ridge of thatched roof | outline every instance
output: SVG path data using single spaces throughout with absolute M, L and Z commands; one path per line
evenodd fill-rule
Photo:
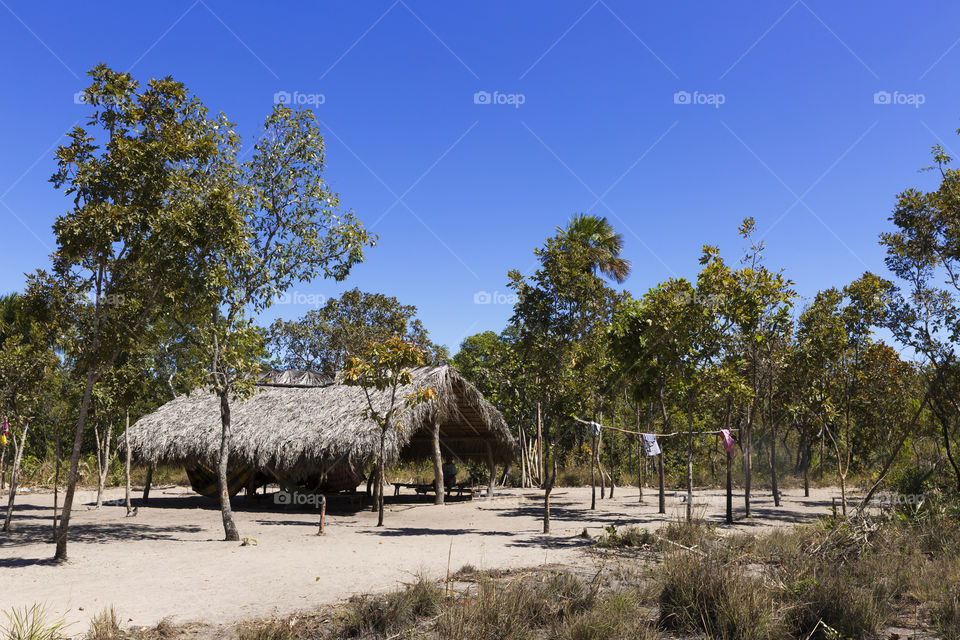
M 375 460 L 379 445 L 379 428 L 363 414 L 368 406 L 363 389 L 334 380 L 323 386 L 259 384 L 251 398 L 231 401 L 232 435 L 231 459 L 291 480 L 308 477 L 344 461 L 356 467 Z M 513 459 L 516 445 L 500 412 L 450 365 L 412 369 L 412 384 L 399 389 L 399 399 L 423 387 L 432 387 L 437 393 L 437 399 L 401 411 L 396 420 L 402 427 L 386 435 L 386 459 L 389 465 L 401 459 L 424 459 L 432 452 L 431 426 L 434 420 L 440 420 L 442 446 L 460 458 L 487 460 L 488 444 L 497 463 Z M 199 461 L 212 465 L 218 457 L 221 437 L 220 401 L 209 390 L 199 389 L 168 402 L 130 427 L 130 448 L 134 458 L 147 463 L 189 464 Z M 388 401 L 387 392 L 371 392 L 375 405 L 385 407 Z

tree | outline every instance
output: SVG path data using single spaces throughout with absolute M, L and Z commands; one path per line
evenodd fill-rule
M 367 405 L 364 416 L 372 421 L 379 430 L 379 448 L 376 462 L 379 488 L 377 492 L 378 526 L 383 526 L 384 514 L 385 445 L 387 435 L 395 429 L 400 430 L 404 426 L 396 419 L 401 412 L 436 398 L 436 391 L 431 388 L 416 388 L 402 399 L 398 397 L 401 388 L 413 384 L 410 369 L 421 366 L 424 362 L 423 354 L 417 346 L 404 340 L 401 336 L 394 336 L 386 341 L 370 343 L 361 355 L 350 359 L 344 372 L 344 384 L 358 386 L 363 390 Z M 373 391 L 380 393 L 375 401 Z
M 955 458 L 957 430 L 951 428 L 952 416 L 960 413 L 960 390 L 950 382 L 956 378 L 952 371 L 957 365 L 957 350 L 960 345 L 960 171 L 952 167 L 953 160 L 938 143 L 932 150 L 934 166 L 928 168 L 938 170 L 941 182 L 935 191 L 925 192 L 913 188 L 899 193 L 891 219 L 897 230 L 880 234 L 880 244 L 886 248 L 885 264 L 903 284 L 893 289 L 886 325 L 900 342 L 922 356 L 933 371 L 932 379 L 937 387 L 926 394 L 941 424 L 941 434 L 960 489 L 960 465 Z
M 584 214 L 575 214 L 564 228 L 556 227 L 560 240 L 561 246 L 575 246 L 584 251 L 588 269 L 594 273 L 598 271 L 611 280 L 622 284 L 631 272 L 631 262 L 621 257 L 624 242 L 622 234 L 616 232 L 606 217 L 600 217 Z
M 68 143 L 57 149 L 58 167 L 50 181 L 72 198 L 72 208 L 57 219 L 53 227 L 57 242 L 52 275 L 41 273 L 31 279 L 53 299 L 64 301 L 59 310 L 76 332 L 76 350 L 70 357 L 83 386 L 70 461 L 70 472 L 56 544 L 55 559 L 65 562 L 71 510 L 79 474 L 79 460 L 94 386 L 120 355 L 135 345 L 144 327 L 171 309 L 192 305 L 190 295 L 206 275 L 206 261 L 215 248 L 231 245 L 241 229 L 231 211 L 232 190 L 220 183 L 220 165 L 236 151 L 234 134 L 224 117 L 208 118 L 203 104 L 170 78 L 153 80 L 142 90 L 129 74 L 116 72 L 100 64 L 89 73 L 93 81 L 83 95 L 93 109 L 87 129 L 77 126 L 68 135 Z
M 0 404 L 4 423 L 10 422 L 10 435 L 13 451 L 7 509 L 2 528 L 3 532 L 10 531 L 13 508 L 17 493 L 21 466 L 31 427 L 44 413 L 50 403 L 51 387 L 59 364 L 52 346 L 58 336 L 56 324 L 34 296 L 14 295 L 5 299 L 0 324 L 2 339 L 0 346 Z
M 416 306 L 401 304 L 395 297 L 376 293 L 365 293 L 355 288 L 327 301 L 323 308 L 307 312 L 301 319 L 294 321 L 276 320 L 271 327 L 270 334 L 271 346 L 281 367 L 317 371 L 334 372 L 342 369 L 349 358 L 360 353 L 372 341 L 382 342 L 395 335 L 400 335 L 423 350 L 426 363 L 433 365 L 441 364 L 448 359 L 446 349 L 433 343 L 422 323 L 416 316 Z
M 541 409 L 543 441 L 544 534 L 550 532 L 550 495 L 557 476 L 559 446 L 571 444 L 575 434 L 562 427 L 571 425 L 571 415 L 592 409 L 588 401 L 598 380 L 589 376 L 589 365 L 598 355 L 593 337 L 604 332 L 618 298 L 594 272 L 597 252 L 583 243 L 571 242 L 568 235 L 562 233 L 547 240 L 543 248 L 534 249 L 540 266 L 529 279 L 516 271 L 509 272 L 510 286 L 518 295 L 511 321 L 517 336 L 517 354 L 527 362 L 534 380 L 533 396 Z
M 252 374 L 261 367 L 265 356 L 266 335 L 248 315 L 263 311 L 293 285 L 319 276 L 342 280 L 363 257 L 363 248 L 375 242 L 352 213 L 339 211 L 339 197 L 324 182 L 324 142 L 311 111 L 293 111 L 280 105 L 266 119 L 263 134 L 254 147 L 252 158 L 239 167 L 226 164 L 224 181 L 234 186 L 230 215 L 239 214 L 243 241 L 235 246 L 224 246 L 207 261 L 207 278 L 201 290 L 202 302 L 195 307 L 184 326 L 193 328 L 191 335 L 206 370 L 205 379 L 220 401 L 221 439 L 217 470 L 221 511 L 226 541 L 239 540 L 230 502 L 228 476 L 231 435 L 231 398 L 247 396 L 253 392 Z

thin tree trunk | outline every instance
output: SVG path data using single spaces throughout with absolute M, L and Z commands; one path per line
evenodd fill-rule
M 435 496 L 435 505 L 444 505 L 444 498 L 445 484 L 443 476 L 443 467 L 440 443 L 440 423 L 438 419 L 435 419 L 432 428 L 432 435 L 433 461 L 435 476 L 434 484 Z
M 382 428 L 381 433 L 378 462 L 378 498 L 377 502 L 378 514 L 377 528 L 383 526 L 384 516 L 384 490 L 385 468 L 385 441 L 387 430 Z
M 610 485 L 609 498 L 614 499 L 616 464 L 616 446 L 615 437 L 616 431 L 610 433 L 609 451 L 610 473 L 609 481 Z M 614 400 L 612 414 L 612 426 L 616 428 L 617 408 L 616 397 Z
M 125 408 L 125 426 L 124 437 L 125 459 L 125 504 L 127 516 L 130 516 L 133 512 L 131 497 L 131 455 L 129 437 L 129 428 L 130 424 L 129 413 L 129 408 Z
M 107 477 L 109 474 L 109 465 L 111 453 L 112 431 L 112 422 L 108 422 L 102 446 L 98 438 L 98 479 L 97 492 L 96 509 L 102 509 L 102 497 Z
M 539 481 L 543 483 L 545 479 L 543 461 L 543 429 L 541 404 L 538 400 L 537 407 L 537 440 L 536 444 L 537 448 L 537 454 L 538 476 Z
M 688 397 L 687 408 L 688 436 L 688 445 L 687 460 L 688 464 L 687 475 L 687 494 L 686 517 L 687 522 L 691 522 L 693 513 L 693 444 L 694 440 L 693 435 L 693 400 L 692 395 Z
M 745 427 L 742 434 L 743 448 L 744 491 L 745 513 L 745 517 L 750 517 L 751 513 L 750 500 L 752 473 L 752 402 L 747 408 L 747 419 L 743 426 Z
M 20 469 L 22 460 L 23 452 L 25 448 L 29 425 L 27 422 L 23 422 L 23 430 L 19 444 L 16 448 L 15 455 L 11 471 L 7 509 L 2 531 L 9 532 L 11 528 L 11 521 L 19 480 Z
M 597 450 L 597 444 L 598 436 L 593 435 L 592 440 L 591 463 L 591 504 L 590 509 L 592 510 L 596 509 L 596 478 L 597 456 L 596 454 Z
M 768 379 L 768 419 L 771 431 L 770 457 L 771 473 L 772 490 L 775 506 L 780 507 L 781 503 L 778 485 L 778 481 L 776 465 L 776 454 L 777 436 L 776 423 L 773 418 L 773 390 L 772 371 Z
M 6 485 L 6 464 L 5 460 L 6 456 L 7 445 L 2 445 L 4 446 L 0 446 L 0 490 L 5 489 Z
M 61 451 L 61 442 L 62 440 L 59 425 L 56 432 L 55 467 L 54 487 L 53 498 L 53 503 L 52 540 L 56 540 L 58 520 L 58 510 L 59 482 L 61 470 L 61 462 L 62 458 Z
M 661 453 L 657 455 L 658 461 L 659 484 L 658 507 L 658 514 L 666 514 L 665 503 L 665 488 L 664 477 L 663 454 L 661 449 Z
M 229 459 L 231 444 L 231 409 L 229 403 L 229 390 L 226 384 L 219 392 L 221 420 L 221 441 L 217 471 L 220 506 L 224 531 L 224 541 L 239 541 L 240 537 L 234 519 L 230 499 L 228 477 Z
M 95 372 L 91 370 L 87 374 L 86 384 L 80 407 L 73 447 L 71 454 L 69 476 L 61 514 L 60 525 L 56 535 L 56 548 L 54 558 L 57 562 L 64 562 L 68 559 L 67 552 L 69 523 L 76 489 L 76 485 L 79 479 L 79 461 L 81 453 L 84 430 L 89 411 L 93 387 L 95 383 Z
M 731 458 L 728 453 L 724 452 L 726 460 L 726 524 L 733 524 L 733 509 L 732 486 L 732 471 Z

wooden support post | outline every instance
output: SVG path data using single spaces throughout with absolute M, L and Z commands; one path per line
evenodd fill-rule
M 435 418 L 432 431 L 433 439 L 433 462 L 435 474 L 434 491 L 435 489 L 435 505 L 444 505 L 444 490 L 445 492 L 443 473 L 443 467 L 440 444 L 440 424 L 438 419 Z
M 638 472 L 638 481 L 639 503 L 643 504 L 643 488 L 646 465 L 646 460 L 642 448 L 642 436 L 637 435 L 637 450 Z
M 145 507 L 148 503 L 151 487 L 154 468 L 152 464 L 147 467 L 147 469 L 142 499 L 142 503 Z
M 597 458 L 596 454 L 597 450 L 597 442 L 598 438 L 595 434 L 592 439 L 591 464 L 591 509 L 596 509 L 596 476 Z
M 323 535 L 325 531 L 325 522 L 326 504 L 326 500 L 325 495 L 321 495 L 320 500 L 320 512 L 319 529 L 317 535 Z
M 658 513 L 662 514 L 666 514 L 665 501 L 664 472 L 663 459 L 663 454 L 662 452 L 657 456 L 658 460 L 659 482 L 659 498 Z
M 731 457 L 726 453 L 726 520 L 727 524 L 733 524 L 732 492 L 732 482 Z
M 487 497 L 492 498 L 494 494 L 494 488 L 496 484 L 496 467 L 492 445 L 488 441 L 487 446 L 489 474 L 489 482 L 487 492 Z

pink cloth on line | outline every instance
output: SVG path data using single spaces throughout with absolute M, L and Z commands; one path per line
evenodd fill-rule
M 736 443 L 727 429 L 721 429 L 720 433 L 723 443 L 723 445 L 727 452 L 729 457 L 731 458 L 735 457 L 736 449 Z

